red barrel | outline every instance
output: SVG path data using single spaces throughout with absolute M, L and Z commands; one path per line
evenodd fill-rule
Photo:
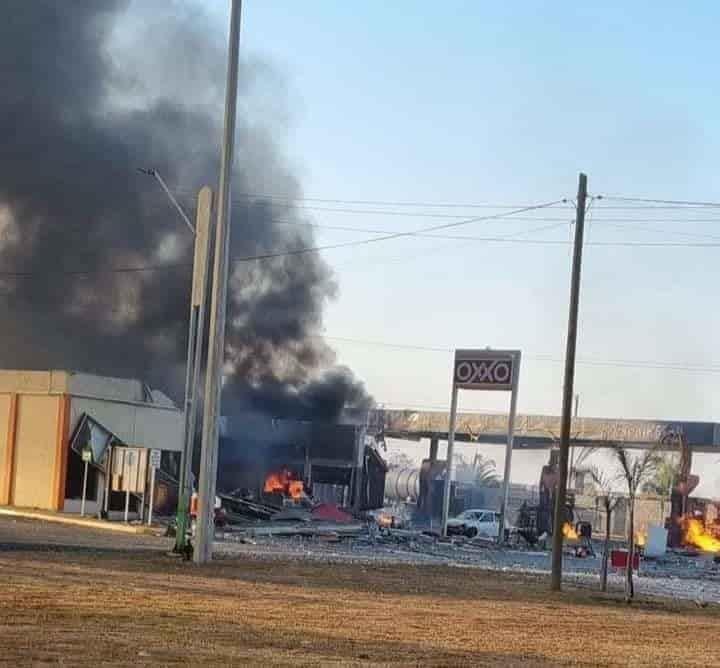
M 614 568 L 623 569 L 627 567 L 628 554 L 628 550 L 611 550 L 610 556 L 611 566 Z M 633 570 L 639 570 L 639 553 L 636 551 L 633 556 L 632 566 Z

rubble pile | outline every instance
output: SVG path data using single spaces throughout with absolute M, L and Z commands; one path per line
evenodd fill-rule
M 460 536 L 444 539 L 431 531 L 415 529 L 398 529 L 382 527 L 373 519 L 354 518 L 351 522 L 315 521 L 311 519 L 292 521 L 258 521 L 230 527 L 217 535 L 216 553 L 228 556 L 237 555 L 260 560 L 275 560 L 300 559 L 331 564 L 340 563 L 367 566 L 399 565 L 418 566 L 428 565 L 473 568 L 540 576 L 548 574 L 550 567 L 550 550 L 534 548 L 520 541 L 514 545 L 501 545 L 483 538 L 468 538 Z M 720 603 L 720 564 L 715 561 L 712 555 L 670 551 L 663 558 L 643 560 L 637 579 L 638 591 L 647 595 L 664 596 Z M 577 557 L 574 546 L 567 545 L 564 558 L 564 569 L 567 579 L 578 586 L 597 587 L 603 548 L 596 541 L 593 554 Z M 611 572 L 610 585 L 622 589 L 623 574 Z

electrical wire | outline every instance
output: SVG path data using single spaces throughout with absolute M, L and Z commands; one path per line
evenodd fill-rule
M 651 234 L 660 233 L 689 238 L 705 239 L 720 240 L 720 235 L 702 234 L 672 230 L 668 230 L 657 228 L 649 228 L 645 226 L 637 226 L 637 231 Z M 627 229 L 625 225 L 609 223 L 604 223 L 604 226 L 622 229 Z
M 159 271 L 167 271 L 180 268 L 191 269 L 192 263 L 171 263 L 167 264 L 121 267 L 111 267 L 88 270 L 54 270 L 50 269 L 42 273 L 29 271 L 0 271 L 0 277 L 9 278 L 31 278 L 37 276 L 80 276 L 102 274 L 124 274 L 141 273 Z
M 410 231 L 393 232 L 376 230 L 381 236 L 332 244 L 314 246 L 231 258 L 234 263 L 246 262 L 293 256 L 343 248 L 365 245 L 409 237 L 430 237 L 479 242 L 551 246 L 564 246 L 570 244 L 570 240 L 532 239 L 518 239 L 511 236 L 479 237 L 464 235 L 433 235 L 432 232 L 449 229 L 474 223 L 508 218 L 516 214 L 550 208 L 566 202 L 566 200 L 557 200 L 546 203 L 526 206 L 510 211 L 463 219 L 457 221 Z M 112 267 L 90 270 L 48 270 L 41 275 L 58 275 L 77 276 L 108 273 L 141 273 L 155 271 L 164 271 L 181 268 L 190 268 L 191 264 L 179 264 L 178 263 L 129 267 Z M 683 242 L 661 241 L 654 242 L 632 241 L 590 241 L 585 246 L 641 248 L 713 248 L 720 247 L 720 242 Z M 39 275 L 38 272 L 10 271 L 0 271 L 0 276 L 7 278 L 26 278 Z M 351 231 L 376 233 L 370 230 L 354 228 Z M 704 206 L 715 206 L 706 202 Z M 662 200 L 669 202 L 677 202 L 673 200 Z M 548 229 L 553 226 L 548 226 L 543 229 Z
M 351 264 L 334 265 L 335 269 L 356 266 L 361 266 L 364 268 L 370 266 L 411 262 L 431 254 L 436 256 L 444 250 L 451 250 L 457 248 L 457 244 L 452 244 L 451 247 L 444 247 L 440 249 L 436 246 L 423 251 L 415 252 L 411 255 L 398 256 L 387 258 L 376 258 L 368 260 L 360 260 Z M 561 222 L 542 226 L 526 230 L 522 230 L 499 237 L 498 240 L 507 239 L 511 238 L 520 234 L 531 234 L 558 228 L 563 227 L 567 223 Z M 475 237 L 450 236 L 443 236 L 437 235 L 437 238 L 443 239 L 466 240 L 475 240 Z
M 336 204 L 366 206 L 387 206 L 421 208 L 459 208 L 470 209 L 474 208 L 481 209 L 507 209 L 526 208 L 528 204 L 494 204 L 485 202 L 481 203 L 468 203 L 448 202 L 444 203 L 415 201 L 370 200 L 366 199 L 345 199 L 298 197 L 293 198 L 280 196 L 254 193 L 240 193 L 235 196 L 245 199 L 252 199 L 287 202 L 293 204 L 297 202 L 315 202 L 323 204 Z
M 36 276 L 53 276 L 64 275 L 75 276 L 120 273 L 139 273 L 157 271 L 165 271 L 182 268 L 189 269 L 193 266 L 189 263 L 171 263 L 173 264 L 150 265 L 131 267 L 112 267 L 89 270 L 49 270 L 42 272 L 0 271 L 0 277 L 9 278 L 28 278 Z M 301 255 L 364 245 L 405 237 L 422 236 L 415 232 L 403 232 L 374 238 L 340 243 L 316 246 L 245 256 L 236 256 L 229 259 L 233 263 L 241 263 Z M 720 242 L 676 242 L 594 241 L 583 245 L 596 247 L 639 248 L 677 248 L 710 249 L 720 247 Z M 490 237 L 466 237 L 458 235 L 438 238 L 493 243 L 503 243 L 517 245 L 556 246 L 568 246 L 573 243 L 569 240 L 525 239 L 517 239 L 510 236 Z
M 245 262 L 293 255 L 297 255 L 326 250 L 363 245 L 402 238 L 424 235 L 430 232 L 458 227 L 474 223 L 497 219 L 519 213 L 546 208 L 558 202 L 554 201 L 548 203 L 528 206 L 512 211 L 471 218 L 461 221 L 434 226 L 412 231 L 389 233 L 382 236 L 366 239 L 322 246 L 303 248 L 275 253 L 233 258 L 233 262 Z
M 711 223 L 720 223 L 720 218 L 612 218 L 604 217 L 600 218 L 594 217 L 594 223 L 631 223 L 635 224 L 650 223 L 676 223 L 680 224 Z M 332 229 L 342 231 L 373 232 L 381 233 L 386 230 L 373 229 L 342 225 L 329 225 L 322 223 L 310 222 L 306 220 L 298 220 L 294 221 L 276 218 L 271 218 L 267 221 L 274 224 L 317 228 L 322 229 Z M 563 223 L 574 222 L 574 218 L 553 216 L 513 216 L 512 218 L 504 219 L 503 223 L 542 222 L 552 222 Z M 453 215 L 452 218 L 459 219 L 464 219 L 468 216 L 457 216 Z
M 720 208 L 720 202 L 704 201 L 680 200 L 646 198 L 608 195 L 597 195 L 598 198 L 612 201 L 629 202 L 634 202 L 644 204 L 655 204 L 670 205 L 688 207 L 701 207 Z
M 682 363 L 647 360 L 601 359 L 578 359 L 576 364 L 585 366 L 620 367 L 665 370 L 720 374 L 720 364 L 702 365 L 697 365 Z M 366 340 L 347 337 L 324 336 L 318 337 L 326 340 L 367 346 L 418 352 L 426 352 L 452 354 L 455 349 L 442 347 L 392 343 L 380 341 Z M 535 361 L 565 364 L 564 359 L 548 355 L 529 355 L 523 354 L 523 358 Z
M 314 253 L 322 251 L 362 245 L 415 236 L 424 233 L 467 225 L 473 223 L 502 218 L 518 213 L 542 209 L 551 206 L 561 200 L 528 206 L 512 211 L 481 216 L 412 231 L 398 232 L 370 238 L 320 246 L 316 246 L 230 258 L 233 263 L 254 261 Z M 52 275 L 80 275 L 104 273 L 131 273 L 171 269 L 191 266 L 186 264 L 165 264 L 163 265 L 151 265 L 139 267 L 113 267 L 91 270 L 56 271 Z M 0 276 L 11 278 L 25 278 L 35 276 L 37 272 L 0 271 Z

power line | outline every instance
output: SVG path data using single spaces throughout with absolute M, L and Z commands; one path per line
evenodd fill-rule
M 449 404 L 428 404 L 420 402 L 411 402 L 405 403 L 377 400 L 375 402 L 378 408 L 383 408 L 391 410 L 402 409 L 410 409 L 443 411 L 445 412 L 449 411 Z M 464 415 L 474 414 L 481 415 L 493 415 L 497 412 L 489 409 L 482 409 L 464 408 L 458 412 Z M 469 442 L 465 444 L 471 445 Z
M 438 203 L 434 202 L 417 202 L 382 200 L 316 198 L 300 197 L 294 198 L 263 194 L 243 193 L 236 196 L 235 204 L 246 206 L 248 200 L 268 201 L 294 208 L 341 213 L 374 214 L 406 216 L 413 217 L 463 217 L 462 214 L 449 214 L 445 213 L 389 210 L 376 208 L 383 206 L 436 209 L 509 209 L 524 208 L 526 204 L 459 203 L 455 202 Z M 691 210 L 701 207 L 720 207 L 720 203 L 695 201 L 650 199 L 617 197 L 606 195 L 595 195 L 594 199 L 600 204 L 604 201 L 622 201 L 636 204 L 629 206 L 602 205 L 603 210 L 621 210 L 625 211 L 667 209 Z M 562 209 L 570 200 L 561 200 L 551 208 Z M 177 193 L 183 193 L 188 196 L 193 196 L 192 190 L 176 190 Z M 318 206 L 313 203 L 339 205 L 332 207 Z M 358 206 L 363 206 L 371 208 L 354 208 Z
M 315 211 L 331 213 L 370 215 L 397 216 L 415 218 L 464 218 L 463 214 L 457 214 L 416 211 L 402 211 L 383 209 L 368 209 L 329 207 L 301 204 L 287 204 L 287 208 L 299 209 L 307 211 Z M 693 211 L 702 210 L 700 206 L 693 207 L 677 205 L 627 206 L 612 206 L 604 205 L 601 210 L 634 211 L 661 210 L 675 210 Z M 501 206 L 489 206 L 484 208 L 493 209 L 506 209 L 511 207 L 505 205 Z M 555 210 L 565 209 L 560 204 L 549 207 Z M 234 204 L 246 206 L 246 202 L 235 201 Z
M 696 365 L 681 363 L 646 360 L 600 359 L 583 359 L 576 362 L 586 366 L 620 367 L 684 371 L 706 373 L 720 373 L 720 364 L 704 365 Z M 452 354 L 455 349 L 442 347 L 392 343 L 387 342 L 358 339 L 348 337 L 322 336 L 324 340 L 341 342 L 360 345 L 418 352 L 427 352 Z M 522 355 L 528 359 L 543 362 L 564 363 L 564 359 L 548 355 Z
M 271 219 L 272 224 L 314 228 L 314 229 L 361 233 L 392 234 L 393 230 L 337 225 L 330 225 L 301 221 L 290 221 Z M 662 230 L 649 228 L 645 225 L 646 221 L 650 223 L 661 222 L 655 219 L 646 219 L 642 221 L 637 221 L 633 219 L 624 219 L 629 222 L 638 223 L 637 230 L 646 233 L 659 232 L 691 238 L 720 239 L 720 236 L 714 235 Z M 555 229 L 573 221 L 568 218 L 548 217 L 514 217 L 503 222 L 555 221 L 559 224 L 544 226 L 522 232 L 529 233 Z M 443 239 L 473 241 L 488 241 L 487 237 L 481 237 L 462 235 L 449 235 L 429 234 L 418 232 L 413 236 Z M 627 229 L 628 226 L 610 222 L 612 219 L 592 218 L 592 224 L 622 229 Z M 675 222 L 691 222 L 676 219 Z M 719 218 L 712 222 L 720 222 Z M 674 243 L 670 241 L 666 243 Z
M 9 278 L 29 278 L 37 276 L 75 276 L 122 273 L 140 273 L 158 271 L 166 271 L 183 268 L 190 269 L 191 263 L 175 263 L 173 264 L 147 265 L 132 267 L 112 267 L 87 270 L 48 270 L 40 272 L 0 271 L 0 277 Z M 236 256 L 231 258 L 231 262 L 240 263 L 309 254 L 324 251 L 372 244 L 372 243 L 407 237 L 432 236 L 411 232 L 403 232 L 379 237 L 341 243 L 307 247 L 247 256 Z M 642 248 L 720 248 L 720 242 L 654 242 L 592 241 L 584 246 Z M 435 238 L 494 243 L 504 243 L 517 245 L 566 246 L 571 245 L 569 240 L 519 239 L 510 236 L 490 237 L 470 237 L 458 235 L 454 236 L 445 235 Z M 528 233 L 557 226 L 546 227 L 527 231 Z
M 462 219 L 467 218 L 467 214 L 463 215 L 459 214 L 435 213 L 416 211 L 405 211 L 387 210 L 371 209 L 339 208 L 312 206 L 302 205 L 293 205 L 293 208 L 310 211 L 317 211 L 327 213 L 336 213 L 370 215 L 397 216 L 415 218 L 454 219 Z M 510 207 L 485 207 L 489 209 L 506 209 Z M 514 208 L 531 210 L 532 207 L 523 206 Z M 548 208 L 560 208 L 555 205 Z
M 666 230 L 658 228 L 650 228 L 642 225 L 637 227 L 638 231 L 646 233 L 660 233 L 689 238 L 708 239 L 720 240 L 720 236 L 716 235 L 694 233 L 672 230 Z M 625 225 L 609 223 L 604 223 L 605 226 L 615 228 L 626 229 Z
M 282 208 L 288 208 L 331 213 L 341 213 L 367 215 L 397 216 L 415 218 L 452 219 L 457 219 L 461 220 L 467 218 L 467 214 L 458 214 L 416 211 L 402 211 L 372 208 L 366 209 L 343 207 L 328 207 L 305 204 L 298 204 L 290 200 L 281 200 Z M 525 209 L 530 210 L 534 207 L 524 204 L 512 205 L 478 205 L 465 207 L 470 209 L 477 208 L 496 210 L 501 209 Z M 566 200 L 559 200 L 546 208 L 561 209 Z M 248 206 L 248 201 L 234 200 L 232 204 L 244 207 Z M 451 205 L 451 208 L 465 208 L 461 205 Z M 192 193 L 187 193 L 185 197 L 190 198 Z
M 460 221 L 425 228 L 420 230 L 392 233 L 377 237 L 321 246 L 309 247 L 231 258 L 231 262 L 245 262 L 313 253 L 333 249 L 369 244 L 401 238 L 416 236 L 420 234 L 438 230 L 453 228 L 477 222 L 501 218 L 518 213 L 542 209 L 557 203 L 556 201 L 528 206 L 512 211 L 471 218 Z M 165 264 L 163 265 L 151 265 L 139 267 L 125 267 L 84 270 L 56 271 L 53 275 L 82 275 L 104 273 L 130 273 L 160 270 L 168 270 L 174 268 L 191 266 L 186 264 Z M 37 272 L 7 272 L 0 272 L 0 276 L 11 278 L 23 278 L 35 276 Z
M 467 218 L 467 214 L 432 213 L 428 212 L 397 211 L 381 210 L 342 209 L 334 208 L 299 206 L 300 207 L 293 207 L 314 212 L 318 211 L 325 213 L 344 213 L 370 215 L 397 216 L 401 217 L 414 218 L 446 219 L 457 220 L 463 220 Z M 558 207 L 547 207 L 555 209 Z
M 434 202 L 355 199 L 316 198 L 308 197 L 286 197 L 254 193 L 242 193 L 237 196 L 246 199 L 255 199 L 286 202 L 290 203 L 301 202 L 315 202 L 325 204 L 338 204 L 372 206 L 390 206 L 420 208 L 461 208 L 470 209 L 474 208 L 481 209 L 507 209 L 526 208 L 528 204 L 494 204 L 485 202 L 481 203 L 468 203 L 448 202 L 444 203 Z
M 350 266 L 358 266 L 360 265 L 364 268 L 371 266 L 410 262 L 426 256 L 431 253 L 435 255 L 449 248 L 445 247 L 439 249 L 436 245 L 435 247 L 412 253 L 412 255 L 406 255 L 387 258 L 388 257 L 373 258 L 369 260 L 363 259 L 351 264 Z M 525 230 L 522 230 L 499 237 L 498 241 L 511 238 L 520 234 L 531 234 L 558 228 L 567 224 L 565 221 L 561 223 L 555 223 Z M 466 238 L 460 236 L 452 236 L 430 235 L 436 238 L 442 239 L 463 240 Z M 337 265 L 336 263 L 335 268 L 341 267 L 344 268 L 348 266 L 347 264 Z M 476 240 L 476 237 L 467 237 L 467 239 Z M 458 246 L 454 243 L 451 248 L 455 248 Z
M 645 204 L 655 204 L 672 205 L 688 207 L 703 207 L 720 208 L 720 202 L 704 201 L 678 200 L 645 198 L 620 196 L 603 195 L 597 195 L 598 199 L 604 199 L 613 201 L 634 202 Z
M 635 224 L 652 223 L 676 223 L 680 224 L 711 223 L 720 223 L 720 218 L 623 218 L 595 217 L 595 223 L 631 223 Z M 275 218 L 271 218 L 267 221 L 274 224 L 346 231 L 369 232 L 383 232 L 384 230 L 373 229 L 342 225 L 330 225 L 322 223 L 310 222 L 306 220 L 287 220 Z M 572 223 L 575 217 L 541 216 L 513 216 L 512 218 L 504 219 L 503 223 L 544 222 Z M 453 215 L 446 217 L 456 219 L 464 219 L 468 216 L 459 216 Z
M 175 263 L 171 264 L 149 265 L 130 267 L 111 267 L 88 270 L 56 270 L 50 269 L 43 272 L 23 271 L 4 271 L 0 272 L 0 277 L 11 278 L 31 278 L 37 276 L 54 276 L 58 275 L 67 276 L 79 276 L 101 274 L 126 274 L 151 272 L 177 269 L 181 268 L 192 269 L 192 263 Z
M 564 200 L 557 200 L 551 202 L 523 207 L 515 210 L 465 219 L 459 221 L 408 231 L 383 233 L 382 236 L 333 244 L 306 247 L 231 258 L 233 263 L 254 261 L 314 253 L 324 251 L 357 246 L 410 237 L 431 237 L 484 242 L 552 246 L 565 246 L 569 244 L 569 240 L 527 239 L 514 238 L 510 235 L 497 237 L 479 237 L 460 235 L 432 235 L 431 232 L 453 228 L 479 222 L 504 219 L 515 214 L 548 208 L 556 205 Z M 50 270 L 42 273 L 18 271 L 0 271 L 0 276 L 7 278 L 27 278 L 39 275 L 65 275 L 76 276 L 109 273 L 138 273 L 186 268 L 191 265 L 175 263 L 129 267 L 112 267 L 90 270 Z M 586 244 L 587 246 L 610 247 L 659 248 L 713 248 L 720 247 L 720 242 L 673 242 L 669 241 L 647 242 L 623 241 L 593 241 Z M 553 226 L 548 226 L 543 229 L 548 229 Z
M 457 227 L 479 222 L 502 218 L 518 213 L 546 208 L 558 202 L 557 201 L 541 204 L 528 206 L 512 211 L 471 218 L 461 221 L 434 226 L 412 231 L 389 233 L 382 236 L 361 240 L 328 245 L 297 249 L 293 250 L 238 258 L 234 258 L 235 262 L 251 261 L 291 255 L 296 255 L 325 250 L 341 248 L 352 246 L 364 245 L 378 242 L 423 235 L 430 232 Z
M 440 202 L 383 200 L 298 197 L 287 197 L 256 193 L 242 193 L 237 196 L 247 199 L 260 199 L 287 202 L 313 202 L 331 204 L 341 204 L 371 206 L 390 206 L 416 208 L 518 208 L 525 205 L 495 204 L 486 202 L 478 203 Z M 716 202 L 645 198 L 604 195 L 595 195 L 593 199 L 643 203 L 644 204 L 666 204 L 684 206 L 699 206 L 720 207 L 720 203 Z

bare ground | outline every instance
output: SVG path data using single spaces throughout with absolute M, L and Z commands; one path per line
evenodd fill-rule
M 571 589 L 551 596 L 544 579 L 466 569 L 430 566 L 371 566 L 271 561 L 243 558 L 219 561 L 203 569 L 164 555 L 170 543 L 165 539 L 102 533 L 79 528 L 0 518 L 0 665 L 163 665 L 180 663 L 194 665 L 533 665 L 537 666 L 582 665 L 708 666 L 720 652 L 720 609 L 678 602 L 641 600 L 631 606 L 595 593 Z

